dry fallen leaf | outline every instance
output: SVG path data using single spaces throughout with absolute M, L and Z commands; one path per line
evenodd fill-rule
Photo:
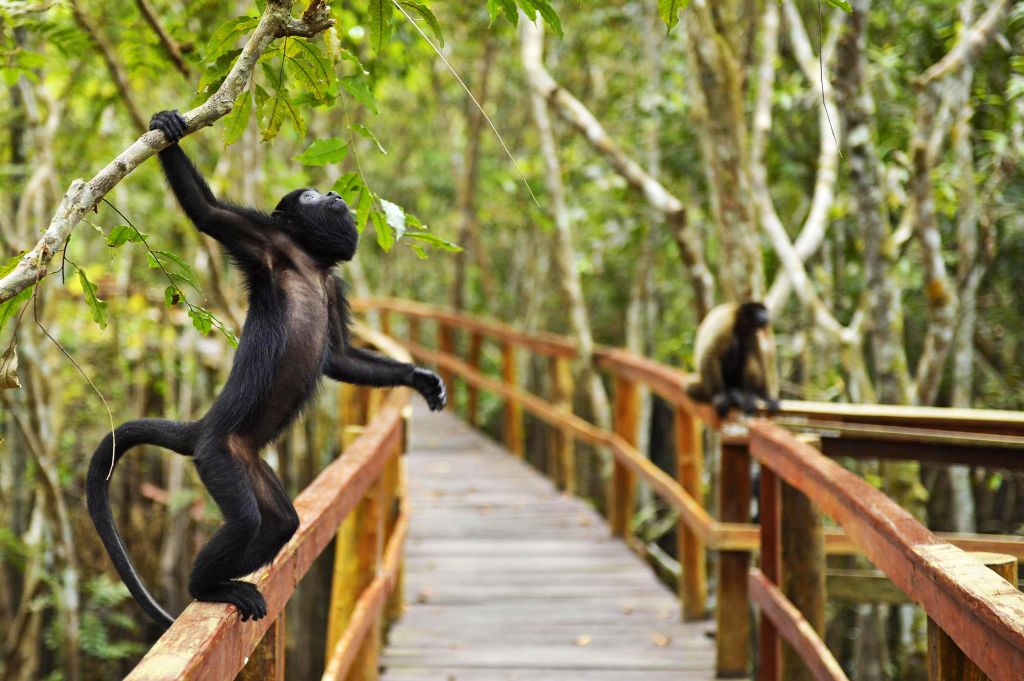
M 662 648 L 668 646 L 671 640 L 668 636 L 660 633 L 653 634 L 653 641 L 655 646 Z
M 9 389 L 20 388 L 21 386 L 17 373 L 18 365 L 18 359 L 13 342 L 4 352 L 0 357 L 0 390 Z
M 585 647 L 590 644 L 592 639 L 590 635 L 584 634 L 576 638 L 575 645 L 581 647 Z
M 422 604 L 427 603 L 435 591 L 430 587 L 424 587 L 419 593 L 416 598 L 416 602 Z
M 632 613 L 634 609 L 632 605 L 624 605 L 623 607 L 622 605 L 622 613 L 628 615 Z

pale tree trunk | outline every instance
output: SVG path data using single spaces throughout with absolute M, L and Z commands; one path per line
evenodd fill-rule
M 685 204 L 620 148 L 608 134 L 596 117 L 575 97 L 556 82 L 543 64 L 539 28 L 524 18 L 520 22 L 523 44 L 523 59 L 529 88 L 555 109 L 561 117 L 581 134 L 586 140 L 630 186 L 644 195 L 649 204 L 663 216 L 677 243 L 692 286 L 697 317 L 703 317 L 713 305 L 714 281 L 705 261 L 703 239 L 699 231 L 688 224 Z
M 742 0 L 695 0 L 687 17 L 689 57 L 700 104 L 695 108 L 711 202 L 720 243 L 719 282 L 724 296 L 730 300 L 760 300 L 764 293 L 764 273 L 748 173 L 747 128 L 744 116 L 745 89 L 744 85 L 745 55 L 756 20 L 755 4 Z
M 903 329 L 902 305 L 898 289 L 892 275 L 892 252 L 882 248 L 891 232 L 884 201 L 883 172 L 879 155 L 873 139 L 872 118 L 874 107 L 866 82 L 867 60 L 867 29 L 870 0 L 854 0 L 852 13 L 847 15 L 837 48 L 838 69 L 837 102 L 842 115 L 857 223 L 864 240 L 864 264 L 866 275 L 866 294 L 875 381 L 877 385 L 877 397 L 881 403 L 904 404 L 909 401 L 910 389 L 907 362 L 902 343 Z
M 609 428 L 611 424 L 611 411 L 607 394 L 593 363 L 594 343 L 590 321 L 583 294 L 581 277 L 576 264 L 576 253 L 573 241 L 573 229 L 565 201 L 565 192 L 553 129 L 548 111 L 548 104 L 537 88 L 530 87 L 532 112 L 545 162 L 546 180 L 555 227 L 555 250 L 554 257 L 559 281 L 568 306 L 568 312 L 574 337 L 579 349 L 580 367 L 595 421 L 600 427 Z M 540 25 L 520 17 L 523 60 L 529 77 L 532 81 L 530 64 L 543 63 L 543 30 Z
M 930 152 L 930 142 L 937 129 L 936 115 L 944 94 L 956 88 L 956 79 L 966 77 L 968 90 L 970 81 L 970 64 L 988 42 L 1009 8 L 1009 0 L 997 0 L 976 23 L 962 31 L 954 47 L 914 83 L 919 92 L 912 151 L 913 171 L 909 188 L 914 199 L 916 232 L 921 248 L 925 274 L 925 290 L 930 319 L 924 348 L 915 373 L 915 403 L 930 404 L 935 401 L 947 358 L 952 344 L 958 304 L 957 292 L 947 272 L 943 257 L 941 238 L 935 212 L 931 173 L 935 163 L 935 154 Z M 965 0 L 963 13 L 969 16 L 974 0 Z
M 475 261 L 480 262 L 480 276 L 486 300 L 493 296 L 491 280 L 482 259 L 484 247 L 481 238 L 477 203 L 480 151 L 486 118 L 467 93 L 463 106 L 465 113 L 465 142 L 460 161 L 453 164 L 457 166 L 459 173 L 457 180 L 457 200 L 460 224 L 458 242 L 465 250 L 455 260 L 455 277 L 452 293 L 452 306 L 456 309 L 463 309 L 467 307 L 468 266 Z M 484 50 L 479 67 L 475 97 L 480 107 L 485 106 L 488 98 L 488 86 L 495 49 L 495 43 L 490 32 L 484 32 Z

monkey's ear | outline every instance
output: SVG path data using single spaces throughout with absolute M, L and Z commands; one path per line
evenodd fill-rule
M 284 221 L 286 220 L 286 216 L 284 212 L 280 210 L 275 210 L 271 213 L 271 217 L 276 220 Z

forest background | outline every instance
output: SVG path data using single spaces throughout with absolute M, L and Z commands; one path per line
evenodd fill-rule
M 244 314 L 244 294 L 223 255 L 187 223 L 140 137 L 154 111 L 197 107 L 205 128 L 183 140 L 219 195 L 266 207 L 294 187 L 335 188 L 350 201 L 364 230 L 360 253 L 343 271 L 355 296 L 397 296 L 464 309 L 525 329 L 569 334 L 586 354 L 595 343 L 625 346 L 670 365 L 691 368 L 693 330 L 713 303 L 749 298 L 764 299 L 773 314 L 783 398 L 1017 409 L 1024 405 L 1024 300 L 1017 289 L 1024 250 L 1024 1 L 832 0 L 607 0 L 598 3 L 534 0 L 429 3 L 374 0 L 290 7 L 290 3 L 135 0 L 32 2 L 1 0 L 0 16 L 0 480 L 0 680 L 102 679 L 129 669 L 156 635 L 114 577 L 84 510 L 85 462 L 111 423 L 145 415 L 186 419 L 202 413 L 224 380 Z M 146 579 L 174 612 L 185 605 L 188 561 L 218 521 L 186 461 L 147 449 L 124 460 L 113 484 L 119 524 Z M 939 530 L 1020 533 L 1024 516 L 1024 477 L 998 470 L 860 464 L 858 471 Z M 875 606 L 831 611 L 828 642 L 856 679 L 913 678 L 919 671 L 919 619 L 905 609 Z M 294 495 L 337 452 L 331 394 L 267 456 Z M 633 524 L 644 540 L 672 554 L 674 515 L 645 497 Z M 671 466 L 667 408 L 647 397 L 642 447 L 660 466 Z M 607 390 L 582 361 L 575 409 L 600 423 L 609 420 Z M 273 14 L 287 30 L 252 55 L 240 51 Z M 313 644 L 303 655 L 289 655 L 290 676 L 308 679 L 323 655 Z M 314 570 L 291 608 L 321 601 L 326 576 Z M 291 618 L 293 642 L 323 640 L 316 618 Z M 601 506 L 600 466 L 589 465 L 582 487 Z M 500 432 L 500 403 L 483 402 L 489 428 Z M 543 381 L 542 367 L 525 366 L 527 382 Z M 251 56 L 251 79 L 236 67 Z

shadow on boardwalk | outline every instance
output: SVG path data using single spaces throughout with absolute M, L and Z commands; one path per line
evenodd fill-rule
M 709 623 L 682 624 L 677 599 L 623 543 L 612 539 L 605 521 L 582 500 L 561 494 L 545 478 L 451 414 L 431 414 L 418 404 L 414 417 L 407 473 L 413 516 L 406 558 L 406 614 L 393 628 L 383 661 L 383 681 L 669 681 L 714 678 L 714 642 L 708 635 Z

